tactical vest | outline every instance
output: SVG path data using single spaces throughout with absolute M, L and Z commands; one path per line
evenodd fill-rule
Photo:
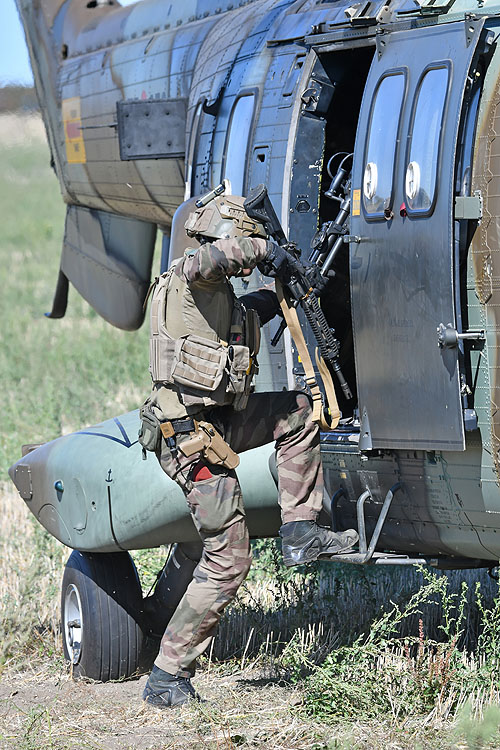
M 194 295 L 194 290 L 174 272 L 175 263 L 167 272 L 161 275 L 154 286 L 151 303 L 150 370 L 153 382 L 177 387 L 179 397 L 186 407 L 205 407 L 230 404 L 237 410 L 245 408 L 249 396 L 252 378 L 258 371 L 257 356 L 260 344 L 260 328 L 258 315 L 254 310 L 245 308 L 236 298 L 229 282 L 223 279 L 212 302 L 226 306 L 228 313 L 227 340 L 223 339 L 206 319 L 218 311 L 209 309 L 209 295 L 205 301 L 205 309 L 198 308 Z M 189 325 L 186 321 L 186 304 L 189 310 Z

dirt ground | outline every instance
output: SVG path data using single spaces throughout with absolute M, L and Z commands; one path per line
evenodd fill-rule
M 52 673 L 45 671 L 9 675 L 0 681 L 0 748 L 58 748 L 116 750 L 120 748 L 194 750 L 205 748 L 262 747 L 287 750 L 298 748 L 321 748 L 327 745 L 329 731 L 297 716 L 295 710 L 300 702 L 300 695 L 291 687 L 262 679 L 250 673 L 225 676 L 204 673 L 193 681 L 197 689 L 207 702 L 164 711 L 149 707 L 140 699 L 147 677 L 128 682 L 103 684 L 71 680 L 62 667 Z
M 399 721 L 353 721 L 337 724 L 327 724 L 307 717 L 301 709 L 302 698 L 298 689 L 272 679 L 266 679 L 252 669 L 227 675 L 216 671 L 204 671 L 192 681 L 206 702 L 190 704 L 174 710 L 159 710 L 146 705 L 141 699 L 146 677 L 126 682 L 105 684 L 71 680 L 64 666 L 59 662 L 37 670 L 3 674 L 0 683 L 0 749 L 35 750 L 233 750 L 242 747 L 275 750 L 468 750 L 473 747 L 498 750 L 498 745 L 487 742 L 472 745 L 457 736 L 455 727 L 447 722 L 428 724 L 425 720 L 402 717 Z

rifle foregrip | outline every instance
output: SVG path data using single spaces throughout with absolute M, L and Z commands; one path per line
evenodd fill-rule
M 311 296 L 307 299 L 307 303 L 303 305 L 304 312 L 316 338 L 322 356 L 325 361 L 330 364 L 335 374 L 346 399 L 352 399 L 352 393 L 349 386 L 342 373 L 338 359 L 339 355 L 339 343 L 335 338 L 327 322 L 316 298 Z
M 303 307 L 304 311 L 318 343 L 322 355 L 325 360 L 331 360 L 339 356 L 339 347 L 338 342 L 333 335 L 331 330 L 316 297 L 311 294 L 304 302 Z

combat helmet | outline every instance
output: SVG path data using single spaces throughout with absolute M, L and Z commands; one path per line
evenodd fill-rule
M 184 225 L 187 235 L 193 238 L 204 240 L 228 239 L 236 237 L 257 237 L 268 238 L 263 225 L 249 217 L 244 208 L 244 197 L 229 195 L 225 195 L 227 185 L 223 182 L 213 190 L 197 200 L 195 204 L 195 210 L 191 212 Z
M 185 201 L 178 207 L 173 216 L 170 237 L 170 242 L 169 265 L 175 260 L 182 257 L 187 249 L 194 249 L 198 248 L 200 243 L 186 232 L 185 225 L 187 219 L 196 208 L 195 205 L 200 196 L 189 199 Z

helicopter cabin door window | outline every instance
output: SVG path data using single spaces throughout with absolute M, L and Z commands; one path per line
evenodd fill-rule
M 427 214 L 431 212 L 434 203 L 437 180 L 439 150 L 445 101 L 448 88 L 449 70 L 447 65 L 435 67 L 424 72 L 417 90 L 410 133 L 410 141 L 405 178 L 406 205 L 409 212 Z
M 384 211 L 389 209 L 392 202 L 394 166 L 398 133 L 405 88 L 405 75 L 401 70 L 382 77 L 373 100 L 367 143 L 364 173 L 363 178 L 363 203 L 366 214 L 371 217 L 384 217 Z
M 223 177 L 231 181 L 231 191 L 233 195 L 243 195 L 248 147 L 255 105 L 255 94 L 251 93 L 242 96 L 237 99 L 232 111 L 225 148 L 224 158 Z

